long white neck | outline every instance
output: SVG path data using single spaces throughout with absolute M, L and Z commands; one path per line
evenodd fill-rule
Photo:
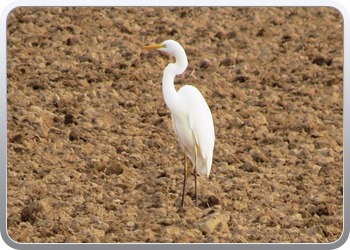
M 177 54 L 175 57 L 176 59 L 176 63 L 172 63 L 168 64 L 164 71 L 163 76 L 162 85 L 163 95 L 166 103 L 168 107 L 171 111 L 172 113 L 176 113 L 181 110 L 182 101 L 181 103 L 180 98 L 177 92 L 176 91 L 174 84 L 174 80 L 175 76 L 183 73 L 187 67 L 188 63 L 186 55 L 182 47 L 180 47 L 181 49 Z

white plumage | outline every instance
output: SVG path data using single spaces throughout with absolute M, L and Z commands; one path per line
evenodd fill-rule
M 185 51 L 178 42 L 171 40 L 167 40 L 160 44 L 147 46 L 143 47 L 146 49 L 157 49 L 169 53 L 175 57 L 176 62 L 168 64 L 164 71 L 162 84 L 164 99 L 172 115 L 172 123 L 181 145 L 186 155 L 192 162 L 195 173 L 195 180 L 196 181 L 196 173 L 209 177 L 212 163 L 214 144 L 215 138 L 213 120 L 210 110 L 205 100 L 199 90 L 193 86 L 189 85 L 182 86 L 177 93 L 174 86 L 174 80 L 175 76 L 183 73 L 187 67 L 188 63 Z M 187 170 L 187 165 L 185 160 L 185 170 L 184 185 L 182 205 L 183 207 Z M 196 191 L 196 207 L 197 205 L 197 181 L 195 183 Z

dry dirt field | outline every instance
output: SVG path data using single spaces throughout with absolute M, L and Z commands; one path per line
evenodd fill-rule
M 201 8 L 72 8 L 43 8 L 23 7 L 15 9 L 9 14 L 7 22 L 7 224 L 9 236 L 16 242 L 158 242 L 163 243 L 176 242 L 233 242 L 334 242 L 342 235 L 343 223 L 343 18 L 335 8 Z M 212 171 L 209 178 L 199 177 L 199 208 L 194 207 L 194 177 L 189 175 L 184 208 L 180 208 L 183 176 L 183 154 L 172 127 L 170 113 L 163 100 L 161 81 L 164 67 L 174 59 L 158 51 L 145 51 L 142 46 L 172 38 L 183 44 L 188 56 L 189 66 L 184 74 L 175 79 L 176 89 L 185 84 L 194 85 L 202 92 L 213 114 L 216 138 Z

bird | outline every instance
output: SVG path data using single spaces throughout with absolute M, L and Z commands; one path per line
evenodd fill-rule
M 212 165 L 215 137 L 214 124 L 211 111 L 201 92 L 195 87 L 191 85 L 183 85 L 177 93 L 174 84 L 175 76 L 180 75 L 185 71 L 188 65 L 187 57 L 184 49 L 179 43 L 173 40 L 167 40 L 162 43 L 144 46 L 143 49 L 156 49 L 167 53 L 175 57 L 175 63 L 169 63 L 164 69 L 162 81 L 162 89 L 164 100 L 171 113 L 172 124 L 181 146 L 184 153 L 184 174 L 183 189 L 181 207 L 184 206 L 186 183 L 188 172 L 188 157 L 191 161 L 194 169 L 195 191 L 195 206 L 198 207 L 197 180 L 197 175 L 206 175 L 208 179 Z

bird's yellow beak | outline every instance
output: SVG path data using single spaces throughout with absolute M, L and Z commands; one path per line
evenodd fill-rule
M 161 44 L 157 44 L 145 46 L 144 45 L 143 49 L 159 49 L 164 47 L 162 43 Z

